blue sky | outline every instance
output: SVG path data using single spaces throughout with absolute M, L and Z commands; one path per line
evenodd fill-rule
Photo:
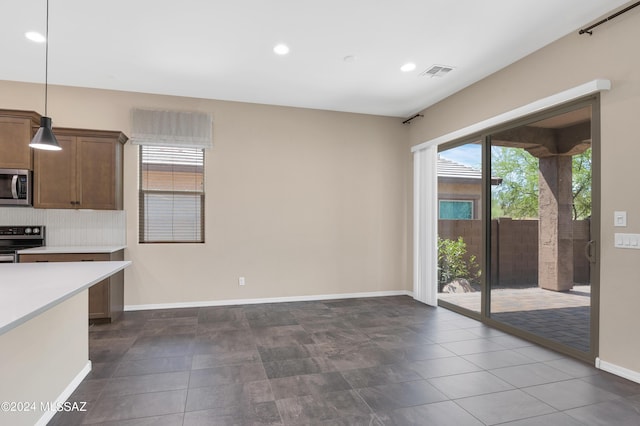
M 482 156 L 481 145 L 477 144 L 466 144 L 440 152 L 439 155 L 442 157 L 459 163 L 477 168 L 480 168 L 482 160 Z

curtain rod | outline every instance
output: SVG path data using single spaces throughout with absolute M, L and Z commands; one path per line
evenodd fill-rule
M 585 33 L 592 35 L 593 33 L 591 30 L 596 27 L 622 14 L 640 5 L 640 1 L 639 1 L 619 11 L 600 21 L 584 29 L 581 29 L 578 34 L 581 35 Z
M 402 122 L 402 124 L 406 124 L 410 123 L 413 119 L 420 117 L 423 117 L 423 115 L 418 113 L 407 119 Z

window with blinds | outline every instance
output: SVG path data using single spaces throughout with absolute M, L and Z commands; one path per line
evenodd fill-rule
M 204 150 L 199 148 L 187 148 L 140 145 L 140 175 L 139 242 L 144 243 L 204 243 Z

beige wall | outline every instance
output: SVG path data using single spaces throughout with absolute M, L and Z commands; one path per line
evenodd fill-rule
M 458 183 L 454 181 L 445 181 L 439 177 L 438 182 L 438 200 L 464 200 L 473 201 L 473 218 L 476 219 L 480 218 L 482 208 L 481 197 L 482 188 L 480 180 L 478 183 Z
M 137 222 L 137 146 L 125 145 L 125 209 L 127 213 L 127 258 L 134 262 L 126 272 L 125 305 L 214 301 L 241 299 L 408 290 L 411 284 L 406 272 L 406 239 L 407 171 L 412 166 L 407 144 L 407 129 L 395 118 L 239 103 L 53 86 L 49 91 L 49 114 L 57 126 L 129 131 L 129 112 L 132 107 L 209 111 L 214 117 L 214 148 L 205 154 L 206 244 L 170 245 L 139 245 Z M 0 82 L 1 108 L 42 111 L 43 95 L 41 85 Z M 247 279 L 244 288 L 237 285 L 240 275 Z
M 451 132 L 539 99 L 598 78 L 606 78 L 612 80 L 612 90 L 601 95 L 602 178 L 602 228 L 600 237 L 601 283 L 600 359 L 640 373 L 640 339 L 629 337 L 637 332 L 635 326 L 640 320 L 640 289 L 637 266 L 640 262 L 640 251 L 614 249 L 614 235 L 613 218 L 614 209 L 628 211 L 628 227 L 621 232 L 640 233 L 640 200 L 634 185 L 629 185 L 640 158 L 638 119 L 640 112 L 640 57 L 636 43 L 640 38 L 640 10 L 635 9 L 594 30 L 594 36 L 572 34 L 474 85 L 423 111 L 424 118 L 412 122 L 410 130 L 410 144 L 414 145 Z

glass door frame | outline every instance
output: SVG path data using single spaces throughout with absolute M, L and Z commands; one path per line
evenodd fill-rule
M 469 144 L 480 142 L 481 150 L 481 167 L 482 171 L 481 192 L 481 210 L 481 247 L 484 247 L 483 262 L 481 266 L 480 287 L 481 294 L 480 311 L 478 312 L 438 298 L 438 305 L 445 308 L 477 320 L 484 322 L 486 313 L 485 308 L 487 306 L 487 273 L 486 264 L 490 265 L 490 261 L 487 257 L 487 241 L 488 223 L 485 218 L 486 213 L 487 183 L 490 190 L 490 177 L 487 182 L 486 163 L 487 148 L 486 137 L 482 134 L 478 134 L 465 137 L 463 139 L 445 143 L 438 146 L 438 154 L 443 151 Z M 438 192 L 434 196 L 438 198 Z
M 485 252 L 483 258 L 483 269 L 480 282 L 481 294 L 481 312 L 476 312 L 439 299 L 437 305 L 477 320 L 492 327 L 559 352 L 590 363 L 594 363 L 599 354 L 600 257 L 599 245 L 601 241 L 601 191 L 600 187 L 601 175 L 600 97 L 599 92 L 583 98 L 486 129 L 481 132 L 438 145 L 438 152 L 481 140 L 482 150 L 482 239 Z M 529 124 L 582 108 L 591 106 L 591 116 L 592 184 L 591 232 L 592 238 L 591 255 L 595 262 L 590 262 L 590 284 L 591 288 L 590 305 L 590 338 L 589 351 L 585 352 L 509 325 L 491 318 L 491 299 L 490 295 L 491 277 L 491 198 L 491 134 Z

